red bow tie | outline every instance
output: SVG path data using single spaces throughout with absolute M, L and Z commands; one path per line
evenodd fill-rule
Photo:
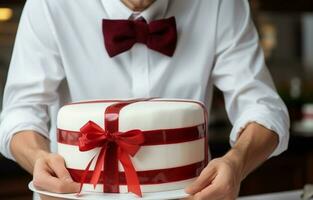
M 128 50 L 132 48 L 135 43 L 141 43 L 146 44 L 148 48 L 152 49 L 168 56 L 173 56 L 176 47 L 177 39 L 177 33 L 175 17 L 170 17 L 172 18 L 157 20 L 152 22 L 148 24 L 145 20 L 113 20 L 103 19 L 103 30 L 105 46 L 110 57 L 112 57 Z

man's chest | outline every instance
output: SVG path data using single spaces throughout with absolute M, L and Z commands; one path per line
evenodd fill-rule
M 75 11 L 68 12 L 60 12 L 58 17 L 54 18 L 58 23 L 55 23 L 55 33 L 68 81 L 72 83 L 84 85 L 99 85 L 99 80 L 102 89 L 107 90 L 118 83 L 123 90 L 132 91 L 137 96 L 149 96 L 152 90 L 163 90 L 176 90 L 184 88 L 191 90 L 198 85 L 203 85 L 209 78 L 215 55 L 215 36 L 216 12 L 207 13 L 203 8 L 197 8 L 202 5 L 195 5 L 189 10 L 181 5 L 177 4 L 171 6 L 165 17 L 175 16 L 177 25 L 177 43 L 174 55 L 170 57 L 148 48 L 143 44 L 136 44 L 129 50 L 113 57 L 109 56 L 104 44 L 104 37 L 103 33 L 102 20 L 109 17 L 103 8 L 95 6 L 89 3 L 83 6 L 76 5 Z M 178 6 L 181 8 L 173 9 Z

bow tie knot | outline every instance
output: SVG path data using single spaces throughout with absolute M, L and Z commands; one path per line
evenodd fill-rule
M 145 22 L 147 21 L 141 20 L 136 20 L 135 22 L 134 20 L 134 25 L 136 36 L 136 41 L 139 43 L 147 44 L 147 42 L 149 34 L 149 28 L 147 23 Z

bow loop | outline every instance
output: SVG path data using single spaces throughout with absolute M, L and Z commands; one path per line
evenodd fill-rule
M 91 121 L 88 121 L 80 130 L 81 135 L 79 139 L 79 150 L 82 151 L 87 151 L 93 149 L 97 147 L 102 146 L 105 144 L 107 139 L 108 133 L 95 123 Z
M 140 144 L 141 146 L 144 142 L 144 136 L 141 130 L 132 130 L 121 134 L 118 134 L 116 142 L 121 149 L 133 157 L 137 153 L 140 148 Z
M 174 17 L 173 17 L 166 19 L 161 21 L 161 20 L 152 21 L 150 24 L 149 29 L 151 37 L 149 37 L 149 40 L 147 44 L 148 47 L 156 51 L 160 51 L 164 54 L 169 56 L 173 56 L 174 53 L 176 48 L 177 38 L 177 34 L 176 21 Z M 162 38 L 161 42 L 160 38 Z
M 89 133 L 91 132 L 96 133 L 94 132 L 99 133 L 99 132 L 101 133 L 106 131 L 102 129 L 99 125 L 92 121 L 88 121 L 84 126 L 80 128 L 80 131 L 83 133 Z M 89 134 L 88 136 L 93 136 L 93 134 Z

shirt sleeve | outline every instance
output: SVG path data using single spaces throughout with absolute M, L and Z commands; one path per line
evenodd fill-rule
M 48 9 L 44 0 L 28 0 L 25 5 L 20 22 L 18 30 L 5 88 L 3 100 L 3 108 L 0 119 L 0 152 L 6 157 L 14 160 L 9 148 L 11 139 L 14 134 L 20 131 L 27 130 L 33 130 L 46 137 L 49 138 L 48 124 L 49 120 L 48 107 L 58 100 L 58 95 L 57 90 L 61 81 L 64 79 L 64 72 L 54 36 L 54 31 L 51 26 L 52 22 L 49 16 Z
M 236 0 L 232 1 L 224 0 L 220 0 L 219 11 L 217 26 L 216 43 L 216 53 L 215 64 L 212 73 L 212 79 L 214 84 L 224 93 L 225 105 L 228 116 L 233 126 L 230 136 L 230 142 L 233 146 L 241 131 L 251 122 L 255 122 L 275 132 L 279 137 L 279 145 L 271 156 L 277 155 L 287 149 L 289 137 L 289 116 L 285 105 L 277 93 L 269 72 L 265 64 L 263 53 L 259 43 L 258 34 L 251 19 L 249 3 L 245 0 Z

